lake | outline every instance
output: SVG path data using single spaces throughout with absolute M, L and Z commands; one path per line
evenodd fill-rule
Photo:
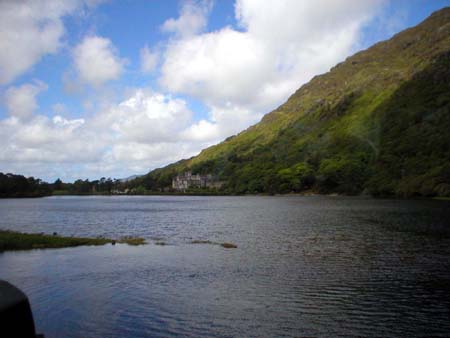
M 425 200 L 379 200 L 357 197 L 267 197 L 98 196 L 94 197 L 54 197 L 38 199 L 0 199 L 0 228 L 28 232 L 56 233 L 63 235 L 120 237 L 127 235 L 145 237 L 150 244 L 138 247 L 123 245 L 8 252 L 0 254 L 0 278 L 11 282 L 26 292 L 30 299 L 38 332 L 50 337 L 272 337 L 317 336 L 373 337 L 388 336 L 448 336 L 450 332 L 450 202 Z M 190 243 L 195 240 L 235 243 L 239 248 L 227 250 L 218 245 Z M 154 245 L 162 240 L 166 246 Z

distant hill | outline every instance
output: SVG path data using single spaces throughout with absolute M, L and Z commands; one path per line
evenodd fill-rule
M 187 170 L 197 173 L 213 173 L 225 182 L 224 193 L 280 193 L 310 190 L 325 193 L 357 194 L 367 192 L 375 195 L 420 196 L 450 196 L 450 8 L 445 8 L 433 14 L 418 26 L 405 30 L 387 41 L 381 42 L 364 51 L 357 53 L 334 67 L 327 73 L 316 77 L 296 91 L 287 102 L 265 116 L 260 122 L 237 135 L 202 151 L 199 155 L 153 171 L 130 182 L 152 190 L 156 190 L 169 186 L 173 176 Z

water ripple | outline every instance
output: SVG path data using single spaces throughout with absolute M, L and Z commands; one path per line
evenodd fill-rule
M 67 235 L 119 237 L 125 235 L 146 237 L 151 243 L 161 240 L 171 245 L 135 247 L 123 245 L 7 253 L 0 254 L 0 278 L 9 280 L 25 290 L 30 297 L 38 330 L 48 337 L 262 337 L 323 336 L 368 337 L 393 336 L 446 336 L 450 330 L 450 209 L 447 202 L 421 201 L 375 200 L 361 198 L 289 197 L 151 197 L 81 197 L 10 200 L 0 200 L 0 228 L 34 232 L 56 232 Z M 238 244 L 238 249 L 229 250 L 213 245 L 189 245 L 197 239 Z

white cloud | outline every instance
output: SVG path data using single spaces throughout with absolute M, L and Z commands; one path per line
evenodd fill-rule
M 180 37 L 188 37 L 203 31 L 206 27 L 207 22 L 206 17 L 211 8 L 212 2 L 208 1 L 195 2 L 193 1 L 188 1 L 183 4 L 181 11 L 181 16 L 177 19 L 172 18 L 165 21 L 161 27 L 162 32 L 172 33 Z
M 217 125 L 208 121 L 203 119 L 193 124 L 183 131 L 182 137 L 187 141 L 208 141 L 216 139 L 220 132 Z
M 188 109 L 185 101 L 149 91 L 138 89 L 127 99 L 115 106 L 111 107 L 97 117 L 97 122 L 109 126 L 121 140 L 148 143 L 169 142 L 176 139 L 179 133 L 184 127 L 190 123 L 192 116 L 192 112 Z
M 42 91 L 47 90 L 47 85 L 41 82 L 37 81 L 33 84 L 25 84 L 21 86 L 17 87 L 11 87 L 7 89 L 4 95 L 4 102 L 6 107 L 9 114 L 10 115 L 20 119 L 25 119 L 31 117 L 34 111 L 38 106 L 36 100 L 36 96 Z
M 67 119 L 59 115 L 55 115 L 52 119 L 53 124 L 56 126 L 71 127 L 68 129 L 72 130 L 77 128 L 85 123 L 85 120 L 81 118 L 79 119 Z
M 90 0 L 85 1 L 81 0 L 42 0 L 38 1 L 30 0 L 1 0 L 0 6 L 0 85 L 4 85 L 9 83 L 27 71 L 47 54 L 54 54 L 60 49 L 65 31 L 62 18 L 67 15 L 72 15 L 85 6 L 88 10 L 100 2 L 94 3 Z
M 366 1 L 352 0 L 318 0 L 313 2 L 304 0 L 263 1 L 251 0 L 237 0 L 235 7 L 235 14 L 240 30 L 228 26 L 213 32 L 180 35 L 169 40 L 163 58 L 160 83 L 166 90 L 195 97 L 212 109 L 209 123 L 216 124 L 221 135 L 224 131 L 235 133 L 249 125 L 245 123 L 254 123 L 258 118 L 283 102 L 297 89 L 315 75 L 324 72 L 350 54 L 357 44 L 361 29 L 381 6 L 383 0 L 370 0 Z M 176 22 L 183 22 L 191 16 L 182 10 Z M 202 13 L 205 21 L 207 12 L 200 12 L 201 6 L 197 13 Z M 217 119 L 219 112 L 221 117 Z
M 56 116 L 52 119 L 42 115 L 36 115 L 31 120 L 25 121 L 18 120 L 14 117 L 8 118 L 0 121 L 0 134 L 3 140 L 8 140 L 1 146 L 0 157 L 0 162 L 9 164 L 18 163 L 46 163 L 47 165 L 51 163 L 66 162 L 72 164 L 79 161 L 90 161 L 95 159 L 95 154 L 98 154 L 98 145 L 88 141 L 93 139 L 94 134 L 88 135 L 87 131 L 82 128 L 84 121 L 80 119 L 74 120 L 66 120 L 60 116 Z
M 23 73 L 43 57 L 43 55 L 56 52 L 60 46 L 60 39 L 64 32 L 64 28 L 60 18 L 73 9 L 73 5 L 71 1 L 52 2 L 53 1 L 19 1 L 7 0 L 0 3 L 0 84 L 5 84 L 10 82 L 15 78 Z
M 157 52 L 154 52 L 149 49 L 148 46 L 146 46 L 140 50 L 141 66 L 141 70 L 145 73 L 151 73 L 156 69 L 158 61 L 158 57 L 159 57 Z
M 187 156 L 192 156 L 209 143 L 195 132 L 188 135 L 188 131 L 194 123 L 193 115 L 184 100 L 148 90 L 140 88 L 134 90 L 121 102 L 111 104 L 89 118 L 79 118 L 71 119 L 57 114 L 51 117 L 39 114 L 27 115 L 27 119 L 20 119 L 13 115 L 0 121 L 0 137 L 3 141 L 0 145 L 0 171 L 22 172 L 24 167 L 34 168 L 32 174 L 46 179 L 59 177 L 72 179 L 85 176 L 90 177 L 110 175 L 118 177 L 126 176 L 133 172 L 141 173 Z
M 117 52 L 111 41 L 109 39 L 97 36 L 88 36 L 78 45 L 74 49 L 73 53 L 74 65 L 81 81 L 97 87 L 110 80 L 118 79 L 122 73 L 126 60 L 119 57 Z

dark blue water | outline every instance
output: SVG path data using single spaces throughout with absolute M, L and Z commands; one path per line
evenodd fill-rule
M 149 245 L 138 247 L 124 245 L 10 252 L 0 254 L 0 276 L 22 288 L 30 297 L 38 331 L 49 337 L 269 337 L 314 336 L 377 337 L 450 336 L 450 203 L 443 201 L 404 201 L 333 197 L 60 197 L 39 199 L 0 200 L 0 228 L 32 232 L 56 232 L 66 235 L 119 237 L 125 235 L 141 236 L 148 239 Z M 189 244 L 196 239 L 236 243 L 238 249 L 225 249 L 217 245 Z M 166 246 L 156 246 L 155 241 L 165 241 Z

